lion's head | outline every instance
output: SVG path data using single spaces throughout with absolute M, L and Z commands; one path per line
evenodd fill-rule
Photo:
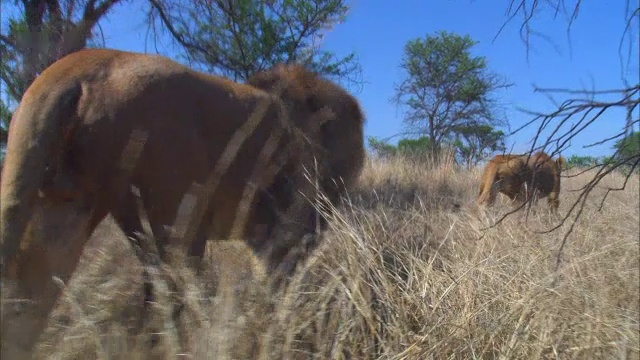
M 363 130 L 364 124 L 364 115 L 356 99 L 340 86 L 299 65 L 289 64 L 282 64 L 260 72 L 248 79 L 247 83 L 257 88 L 265 90 L 278 97 L 297 114 L 306 114 L 290 120 L 304 132 L 316 128 L 310 123 L 317 122 L 322 124 L 316 133 L 305 133 L 305 148 L 311 158 L 309 170 L 321 191 L 332 205 L 336 205 L 344 193 L 354 187 L 364 165 L 365 155 Z M 292 187 L 294 183 L 289 176 L 280 176 L 267 191 L 263 192 L 260 196 L 258 209 L 287 209 L 291 204 Z M 326 221 L 315 211 L 296 219 L 306 225 L 308 233 L 315 232 L 316 225 L 326 226 Z M 264 218 L 271 218 L 278 215 L 270 210 L 261 210 Z

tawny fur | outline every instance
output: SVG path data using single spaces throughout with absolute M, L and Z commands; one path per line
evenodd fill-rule
M 16 295 L 34 301 L 25 312 L 15 314 L 3 306 L 2 358 L 21 358 L 30 354 L 61 291 L 51 279 L 55 276 L 66 282 L 71 277 L 87 239 L 103 218 L 110 213 L 125 233 L 133 240 L 142 229 L 131 184 L 138 189 L 154 235 L 161 248 L 170 244 L 173 229 L 181 204 L 195 184 L 204 184 L 221 159 L 230 139 L 237 135 L 257 108 L 266 104 L 265 114 L 231 160 L 231 166 L 220 174 L 215 192 L 205 199 L 203 218 L 190 244 L 176 244 L 201 257 L 206 239 L 228 239 L 247 183 L 252 183 L 257 189 L 257 200 L 250 197 L 247 218 L 238 235 L 257 248 L 264 247 L 254 234 L 269 232 L 281 224 L 274 214 L 283 212 L 291 217 L 300 216 L 299 226 L 286 228 L 297 237 L 308 231 L 314 210 L 301 202 L 296 189 L 313 196 L 313 190 L 305 181 L 301 168 L 313 164 L 312 154 L 304 151 L 303 142 L 320 138 L 321 126 L 341 112 L 334 100 L 315 95 L 313 86 L 301 86 L 301 78 L 283 79 L 284 92 L 279 97 L 254 87 L 196 72 L 166 58 L 105 49 L 89 49 L 71 54 L 50 66 L 28 88 L 11 122 L 6 155 L 0 186 L 0 230 L 3 258 L 3 287 L 9 282 L 16 286 Z M 128 164 L 121 161 L 125 149 L 135 135 L 140 138 L 141 153 Z M 259 161 L 267 143 L 275 146 L 273 155 Z M 354 116 L 356 127 L 362 125 L 362 115 L 358 112 L 342 115 Z M 301 77 L 313 83 L 315 76 L 299 69 Z M 279 192 L 269 193 L 274 184 L 289 184 Z M 283 251 L 269 261 L 277 261 L 287 254 Z M 269 139 L 275 133 L 280 134 L 272 144 Z M 281 164 L 267 171 L 271 164 Z
M 538 152 L 530 156 L 526 155 L 498 155 L 489 161 L 485 167 L 481 180 L 479 194 L 476 202 L 480 205 L 492 205 L 495 201 L 498 192 L 502 193 L 510 198 L 521 202 L 531 198 L 536 192 L 534 199 L 547 197 L 549 205 L 552 211 L 556 212 L 559 206 L 560 178 L 561 171 L 565 161 L 561 155 L 555 161 L 544 152 Z
M 364 120 L 361 108 L 355 98 L 346 91 L 327 80 L 317 77 L 309 77 L 307 71 L 301 65 L 279 65 L 269 70 L 260 72 L 248 79 L 247 83 L 254 86 L 271 92 L 278 83 L 284 79 L 289 83 L 295 83 L 312 92 L 321 104 L 329 104 L 334 116 L 328 121 L 321 125 L 319 141 L 311 144 L 311 150 L 316 161 L 315 166 L 319 168 L 318 185 L 328 201 L 334 206 L 340 201 L 340 197 L 353 188 L 363 168 L 366 157 L 363 132 Z M 286 91 L 301 91 L 290 86 Z M 324 227 L 326 223 L 321 217 L 320 222 Z M 274 189 L 279 184 L 273 184 Z

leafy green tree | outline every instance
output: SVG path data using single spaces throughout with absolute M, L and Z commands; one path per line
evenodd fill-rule
M 398 141 L 397 145 L 393 145 L 383 140 L 380 140 L 373 137 L 368 137 L 368 143 L 374 154 L 381 158 L 403 157 L 402 158 L 423 163 L 433 159 L 430 157 L 431 153 L 431 147 L 429 139 L 425 136 L 417 138 L 403 138 Z M 451 144 L 447 144 L 448 147 Z
M 235 80 L 245 80 L 256 72 L 271 67 L 276 64 L 294 62 L 304 64 L 323 74 L 349 80 L 354 80 L 359 71 L 359 66 L 353 53 L 341 58 L 319 48 L 325 31 L 344 20 L 348 10 L 345 0 L 273 0 L 267 1 L 251 0 L 150 0 L 152 25 L 159 23 L 184 50 L 189 61 L 199 64 L 207 71 L 229 77 Z
M 615 143 L 614 148 L 618 153 L 617 157 L 621 160 L 631 163 L 637 161 L 640 157 L 640 132 L 631 132 L 629 135 L 620 140 Z
M 430 147 L 430 142 L 428 137 L 424 136 L 416 139 L 403 139 L 399 140 L 397 146 L 398 152 L 404 155 L 409 156 L 422 156 L 428 154 Z
M 600 164 L 611 165 L 613 164 L 614 166 L 617 162 L 617 160 L 612 156 L 604 156 L 600 158 Z
M 430 149 L 429 139 L 426 137 L 422 137 L 415 139 L 404 138 L 399 140 L 397 145 L 392 145 L 385 141 L 377 139 L 374 137 L 368 137 L 368 143 L 374 153 L 380 157 L 385 158 L 396 156 L 410 157 L 413 158 L 425 156 L 429 153 Z
M 404 121 L 409 134 L 428 137 L 432 150 L 437 151 L 445 142 L 454 142 L 457 130 L 477 128 L 478 134 L 482 132 L 480 126 L 496 127 L 504 123 L 494 114 L 497 106 L 496 100 L 492 96 L 496 90 L 510 86 L 489 70 L 485 58 L 471 55 L 471 49 L 476 43 L 468 36 L 461 36 L 446 32 L 440 32 L 435 35 L 408 41 L 405 47 L 401 67 L 404 73 L 404 78 L 396 87 L 392 101 L 405 108 Z
M 376 137 L 368 136 L 367 141 L 369 146 L 375 155 L 379 156 L 381 158 L 386 158 L 391 157 L 397 155 L 398 151 L 397 147 L 393 145 L 387 143 L 386 141 L 375 138 Z
M 455 128 L 454 131 L 457 137 L 454 143 L 458 156 L 466 163 L 468 168 L 470 169 L 487 156 L 494 152 L 503 152 L 506 150 L 505 143 L 505 135 L 503 131 L 497 130 L 492 125 L 463 125 Z
M 598 158 L 591 156 L 587 156 L 573 155 L 567 159 L 567 163 L 568 167 L 590 167 L 594 166 L 599 163 L 599 159 Z

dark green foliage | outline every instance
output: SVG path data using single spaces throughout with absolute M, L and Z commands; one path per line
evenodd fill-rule
M 269 68 L 278 63 L 296 62 L 302 63 L 323 74 L 343 78 L 354 75 L 359 68 L 353 53 L 341 58 L 329 52 L 320 50 L 318 46 L 324 31 L 345 20 L 348 7 L 344 0 L 274 0 L 270 1 L 248 0 L 233 1 L 213 0 L 150 0 L 152 7 L 152 13 L 182 47 L 189 59 L 201 65 L 209 72 L 224 75 L 236 80 L 245 80 L 258 71 Z
M 571 155 L 567 160 L 567 166 L 571 168 L 572 167 L 591 167 L 595 166 L 600 163 L 601 163 L 598 158 L 591 156 L 587 156 Z
M 407 155 L 419 156 L 429 154 L 430 144 L 429 138 L 423 136 L 419 138 L 415 139 L 401 139 L 398 143 L 397 148 L 399 153 Z
M 635 161 L 640 157 L 640 132 L 633 132 L 629 134 L 629 135 L 615 143 L 614 148 L 618 152 L 618 156 L 621 160 L 625 160 L 630 162 Z
M 430 152 L 430 145 L 428 137 L 422 137 L 415 139 L 410 139 L 406 138 L 399 140 L 397 145 L 392 145 L 382 140 L 377 139 L 374 137 L 369 137 L 368 142 L 369 146 L 378 157 L 387 158 L 395 156 L 412 157 L 422 157 L 428 155 Z
M 385 141 L 381 140 L 371 136 L 370 135 L 367 139 L 369 147 L 370 147 L 374 154 L 382 158 L 386 158 L 397 155 L 398 151 L 397 147 L 393 145 L 389 144 Z
M 490 152 L 501 152 L 505 150 L 503 139 L 504 135 L 502 131 L 496 130 L 490 127 L 480 127 L 478 132 L 465 132 L 467 137 L 465 142 L 458 140 L 442 144 L 442 147 L 454 150 L 456 152 L 457 160 L 470 166 L 473 166 L 484 157 L 490 155 Z M 385 141 L 370 137 L 368 139 L 369 146 L 375 155 L 384 158 L 395 156 L 400 156 L 417 159 L 427 159 L 432 153 L 432 147 L 428 137 L 424 136 L 414 139 L 406 138 L 400 139 L 396 146 L 390 144 Z
M 463 125 L 455 128 L 455 133 L 457 137 L 453 144 L 456 149 L 458 157 L 470 168 L 478 164 L 478 162 L 495 152 L 504 152 L 506 149 L 504 141 L 506 136 L 503 131 L 494 129 L 491 125 Z

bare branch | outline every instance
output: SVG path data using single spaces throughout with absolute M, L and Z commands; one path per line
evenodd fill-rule
M 575 95 L 588 95 L 588 98 L 570 98 L 562 102 L 555 111 L 546 114 L 532 111 L 527 112 L 535 117 L 511 133 L 514 134 L 535 123 L 539 123 L 529 153 L 539 150 L 544 150 L 555 141 L 556 145 L 551 155 L 559 153 L 566 147 L 569 141 L 597 121 L 607 111 L 614 108 L 626 108 L 630 113 L 640 105 L 640 84 L 623 89 L 594 91 L 562 89 L 536 89 L 540 92 L 547 93 L 557 93 Z M 596 169 L 596 173 L 590 181 L 579 189 L 571 190 L 580 192 L 578 198 L 570 207 L 559 223 L 549 229 L 537 233 L 547 233 L 557 230 L 562 226 L 574 215 L 569 228 L 565 233 L 557 255 L 556 266 L 560 266 L 562 252 L 570 235 L 583 211 L 584 206 L 591 193 L 604 177 L 624 167 L 629 171 L 624 182 L 620 187 L 608 188 L 600 203 L 600 209 L 609 194 L 614 191 L 621 191 L 626 187 L 630 174 L 638 169 L 640 162 L 640 153 L 623 156 L 622 149 L 618 148 L 612 156 L 613 160 L 600 164 L 596 164 L 576 174 L 570 175 L 563 175 L 563 177 L 574 177 Z M 627 129 L 640 121 L 637 119 L 629 122 L 618 134 L 590 144 L 585 147 L 601 144 L 624 137 L 627 133 Z M 492 225 L 488 229 L 497 225 L 510 215 L 518 211 L 528 204 L 526 200 L 518 207 L 506 213 Z M 620 94 L 620 98 L 608 101 L 598 100 L 597 96 L 607 95 Z M 544 130 L 552 126 L 551 132 L 542 143 L 538 144 Z M 576 117 L 579 119 L 570 126 L 568 130 L 561 131 L 563 126 Z
M 360 71 L 354 54 L 339 58 L 326 51 L 321 51 L 315 41 L 315 37 L 327 30 L 327 28 L 338 22 L 347 9 L 343 1 L 322 2 L 288 1 L 254 2 L 245 6 L 233 1 L 221 0 L 196 0 L 192 1 L 174 0 L 150 0 L 151 7 L 160 25 L 166 28 L 173 39 L 184 51 L 189 60 L 203 67 L 209 72 L 216 73 L 238 80 L 247 79 L 256 72 L 279 63 L 300 63 L 327 76 L 336 77 L 342 80 Z M 153 26 L 155 18 L 150 18 L 149 27 Z
M 95 1 L 91 1 L 87 6 L 83 15 L 83 21 L 93 26 L 96 22 L 104 16 L 114 5 L 118 4 L 122 0 L 105 0 L 96 7 L 95 6 Z
M 173 22 L 165 11 L 162 4 L 161 5 L 160 0 L 149 0 L 149 2 L 158 14 L 163 24 L 167 29 L 175 40 L 179 43 L 186 48 L 191 48 L 203 53 L 204 54 L 208 54 L 215 57 L 215 54 L 209 54 L 208 50 L 195 43 L 188 42 L 177 29 L 173 26 Z
M 601 140 L 587 145 L 583 146 L 583 148 L 588 148 L 604 144 L 604 143 L 609 142 L 616 139 L 621 138 L 627 135 L 627 127 L 625 127 L 624 130 L 619 133 L 615 135 Z M 640 120 L 636 120 L 630 123 L 632 125 L 639 122 Z
M 640 29 L 640 5 L 634 10 L 630 13 L 631 9 L 629 0 L 626 0 L 625 13 L 629 14 L 625 20 L 625 27 L 619 43 L 618 50 L 618 55 L 620 63 L 621 76 L 624 80 L 624 71 L 623 58 L 622 49 L 624 40 L 630 32 L 632 27 L 632 21 L 635 19 L 639 21 L 638 26 Z M 632 57 L 631 53 L 632 49 L 633 41 L 634 37 L 630 36 L 629 39 L 629 44 L 627 62 L 626 67 L 628 67 Z
M 637 89 L 637 85 L 636 87 L 620 89 L 595 90 L 577 90 L 573 89 L 553 88 L 546 88 L 534 87 L 534 92 L 547 93 L 554 93 L 558 94 L 559 93 L 579 95 L 588 95 L 592 97 L 596 95 L 609 94 L 618 94 L 627 92 L 631 89 L 632 90 Z
M 625 189 L 629 179 L 630 179 L 638 165 L 640 161 L 640 159 L 639 158 L 632 166 L 630 170 L 625 177 L 625 179 L 621 187 L 615 188 L 608 188 L 607 191 L 603 197 L 603 198 L 598 209 L 599 213 L 602 209 L 605 201 L 610 192 L 615 191 L 622 191 Z

